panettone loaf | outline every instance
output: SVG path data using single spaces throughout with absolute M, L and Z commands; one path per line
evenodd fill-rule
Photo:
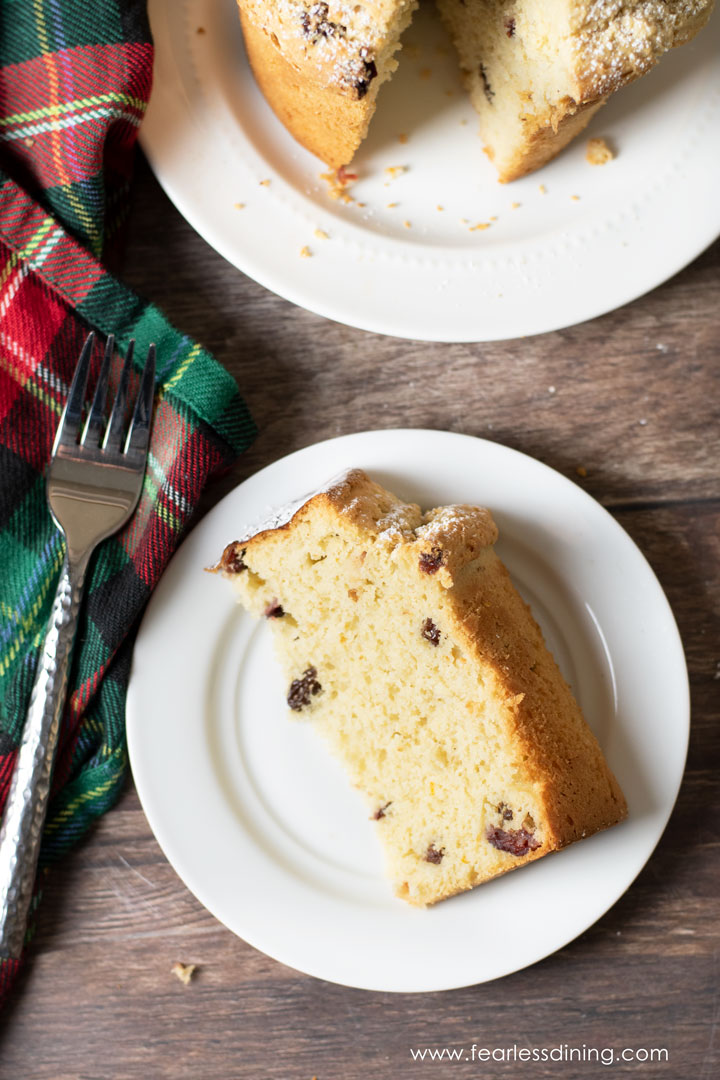
M 513 180 L 541 166 L 566 146 L 614 91 L 648 71 L 666 51 L 689 40 L 707 22 L 714 0 L 436 0 L 457 48 L 463 77 L 480 118 L 480 135 L 502 181 Z M 395 71 L 401 35 L 411 19 L 419 0 L 328 0 L 320 3 L 309 0 L 238 0 L 249 60 L 259 84 L 272 108 L 296 139 L 333 168 L 348 165 L 367 132 L 379 88 Z
M 448 506 L 422 513 L 417 505 L 404 503 L 355 469 L 303 503 L 289 519 L 227 546 L 217 567 L 234 583 L 239 601 L 255 615 L 271 622 L 291 713 L 317 730 L 368 800 L 369 813 L 380 836 L 397 894 L 414 905 L 428 905 L 523 865 L 621 820 L 626 814 L 625 799 L 527 607 L 493 548 L 497 532 L 489 511 L 473 506 Z

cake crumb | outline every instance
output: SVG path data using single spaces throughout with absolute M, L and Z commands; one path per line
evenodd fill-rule
M 245 208 L 246 204 L 243 202 L 237 202 L 235 203 L 234 204 L 234 208 L 240 210 Z
M 390 209 L 395 208 L 398 206 L 398 202 L 391 202 L 386 205 L 386 208 Z
M 483 231 L 491 227 L 489 222 L 481 222 L 469 227 L 469 231 Z
M 580 201 L 580 197 L 578 195 L 574 194 L 570 196 L 571 200 L 571 201 L 578 202 Z
M 405 133 L 400 133 L 397 137 L 399 143 L 404 144 L 408 143 L 408 135 Z
M 461 224 L 468 224 L 468 219 L 466 218 L 460 218 L 459 220 Z
M 326 182 L 327 186 L 327 194 L 331 199 L 341 201 L 345 204 L 351 203 L 355 200 L 349 194 L 347 189 L 352 183 L 358 179 L 358 174 L 349 172 L 343 165 L 337 170 L 320 174 L 320 178 Z
M 437 211 L 441 212 L 444 211 L 444 206 L 438 204 L 436 208 L 437 210 Z
M 603 165 L 612 160 L 616 155 L 603 137 L 598 137 L 589 139 L 586 150 L 586 161 L 593 166 L 599 165 Z
M 412 226 L 410 221 L 406 219 L 403 223 L 405 228 L 410 229 Z
M 538 189 L 540 193 L 544 195 L 547 194 L 547 189 L 545 185 L 544 184 L 540 184 Z
M 588 474 L 586 469 L 583 465 L 578 465 L 575 470 L 578 476 L 582 478 L 586 478 Z
M 260 186 L 267 187 L 269 187 L 271 183 L 271 178 L 267 178 L 260 181 Z
M 178 961 L 173 964 L 170 970 L 185 986 L 189 985 L 191 981 L 197 965 L 193 964 L 184 964 Z
M 316 238 L 326 240 L 324 239 L 329 239 L 329 234 L 321 228 L 317 228 L 313 231 Z
M 522 204 L 519 202 L 515 202 L 511 203 L 511 209 L 515 210 L 516 209 L 520 208 Z
M 304 258 L 308 258 L 312 256 L 312 252 L 306 244 L 300 251 L 300 257 Z
M 384 171 L 391 179 L 395 179 L 407 172 L 409 168 L 405 165 L 394 166 L 386 167 Z

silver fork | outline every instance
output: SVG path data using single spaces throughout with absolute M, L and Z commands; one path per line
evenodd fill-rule
M 155 372 L 155 345 L 150 346 L 127 437 L 123 439 L 134 340 L 129 345 L 110 418 L 105 428 L 104 420 L 109 371 L 114 348 L 114 336 L 108 338 L 91 408 L 81 433 L 82 414 L 94 337 L 91 332 L 83 346 L 55 440 L 47 478 L 47 498 L 52 517 L 66 540 L 66 554 L 41 653 L 0 832 L 0 958 L 19 958 L 22 951 L 42 835 L 78 617 L 88 565 L 96 545 L 122 528 L 135 510 L 143 485 L 151 422 Z

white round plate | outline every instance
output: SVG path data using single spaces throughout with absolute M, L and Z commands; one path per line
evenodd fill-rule
M 267 954 L 301 971 L 341 984 L 380 991 L 436 991 L 495 979 L 544 958 L 585 930 L 627 889 L 653 850 L 671 813 L 683 772 L 689 728 L 688 682 L 680 639 L 665 596 L 641 553 L 614 519 L 580 488 L 549 468 L 509 448 L 467 436 L 424 430 L 393 430 L 350 435 L 308 447 L 267 467 L 234 490 L 201 521 L 173 558 L 149 605 L 135 648 L 127 708 L 128 739 L 134 779 L 150 825 L 169 860 L 191 891 L 224 925 Z M 289 719 L 268 628 L 242 613 L 226 580 L 202 573 L 245 528 L 350 466 L 359 466 L 405 498 L 427 507 L 459 501 L 491 506 L 500 530 L 499 552 L 536 616 L 628 798 L 628 822 L 430 909 L 414 909 L 393 896 L 367 807 L 307 724 Z
M 189 223 L 231 263 L 276 293 L 310 310 L 354 327 L 409 338 L 450 342 L 504 339 L 539 333 L 581 322 L 631 301 L 679 271 L 720 234 L 720 138 L 720 14 L 693 42 L 667 55 L 651 74 L 621 91 L 592 121 L 587 136 L 607 136 L 617 149 L 617 159 L 599 168 L 586 163 L 584 135 L 544 170 L 509 185 L 500 185 L 481 147 L 475 114 L 461 87 L 451 44 L 432 7 L 421 9 L 409 31 L 396 76 L 382 88 L 369 136 L 352 165 L 361 178 L 352 188 L 352 204 L 330 200 L 321 162 L 295 143 L 266 104 L 247 65 L 235 0 L 151 0 L 150 13 L 156 48 L 154 89 L 140 139 L 159 181 Z

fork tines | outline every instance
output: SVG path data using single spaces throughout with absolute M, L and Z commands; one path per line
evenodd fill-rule
M 105 411 L 110 367 L 114 353 L 115 339 L 111 333 L 107 339 L 103 358 L 92 402 L 79 442 L 81 446 L 114 456 L 124 454 L 145 456 L 148 443 L 155 385 L 156 351 L 153 343 L 149 347 L 130 425 L 123 443 L 130 371 L 132 367 L 135 339 L 129 342 L 109 420 L 105 425 Z M 89 371 L 95 340 L 95 333 L 91 331 L 85 341 L 80 355 L 56 438 L 53 454 L 59 447 L 68 448 L 78 444 Z

